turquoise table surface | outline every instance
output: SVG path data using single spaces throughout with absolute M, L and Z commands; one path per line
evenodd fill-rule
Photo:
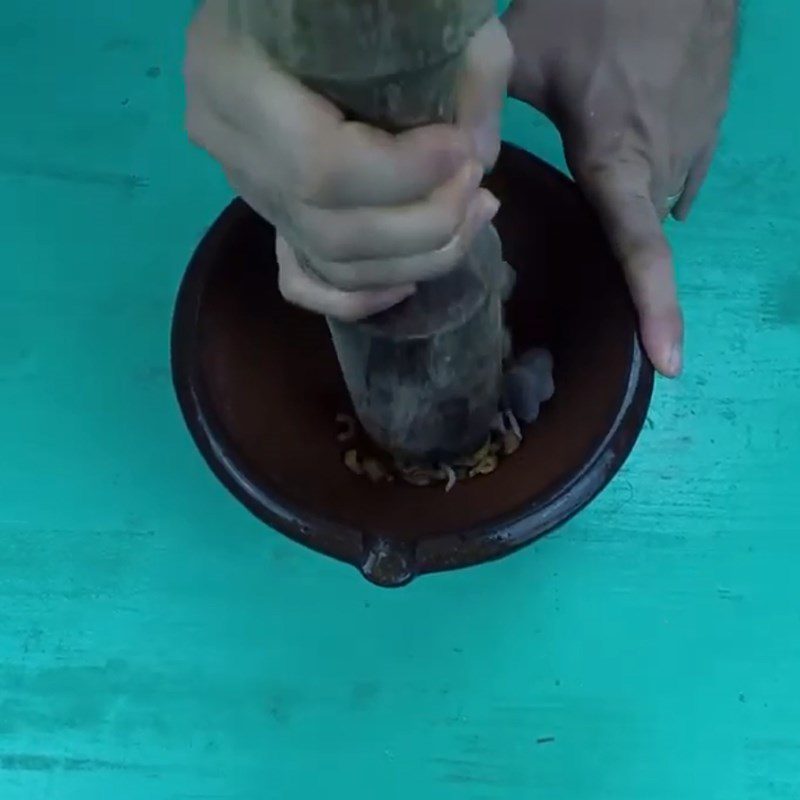
M 794 0 L 754 0 L 748 4 L 733 101 L 718 160 L 691 223 L 669 228 L 678 256 L 688 324 L 688 368 L 682 381 L 659 384 L 646 431 L 625 470 L 593 506 L 561 531 L 513 558 L 471 571 L 427 578 L 396 594 L 372 588 L 352 569 L 306 552 L 254 521 L 215 481 L 191 445 L 171 392 L 167 337 L 174 293 L 193 246 L 230 195 L 216 167 L 183 138 L 180 59 L 191 2 L 84 2 L 4 0 L 0 17 L 0 799 L 7 800 L 305 800 L 342 797 L 432 800 L 759 800 L 800 798 L 800 113 L 795 78 L 800 42 L 800 5 Z M 507 111 L 507 136 L 560 164 L 557 138 L 540 117 L 512 104 Z

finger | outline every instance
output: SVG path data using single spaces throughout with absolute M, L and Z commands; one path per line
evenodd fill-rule
M 685 221 L 688 217 L 700 191 L 708 175 L 717 146 L 716 138 L 706 146 L 695 161 L 690 170 L 686 186 L 678 201 L 672 210 L 672 216 L 679 221 Z
M 382 207 L 410 204 L 425 197 L 456 174 L 470 158 L 469 140 L 453 126 L 435 125 L 419 128 L 397 135 L 393 135 L 361 123 L 345 122 L 317 143 L 317 157 L 313 159 L 315 174 L 309 178 L 307 189 L 298 194 L 309 203 L 323 207 Z
M 437 250 L 448 244 L 458 232 L 473 203 L 481 201 L 478 192 L 484 169 L 476 160 L 467 164 L 451 181 L 436 191 L 424 202 L 391 208 L 368 208 L 332 210 L 301 206 L 294 215 L 298 238 L 302 240 L 303 246 L 317 257 L 332 261 L 344 262 L 413 256 Z
M 220 45 L 214 59 L 226 68 L 210 69 L 200 62 L 197 94 L 231 127 L 239 130 L 247 145 L 244 153 L 221 140 L 214 155 L 225 163 L 259 172 L 285 194 L 322 206 L 386 206 L 412 203 L 424 197 L 454 175 L 469 158 L 471 147 L 467 137 L 454 126 L 432 125 L 395 136 L 362 123 L 345 121 L 343 113 L 325 98 L 308 89 L 300 81 L 280 70 L 262 51 L 245 41 Z
M 485 189 L 480 189 L 475 201 L 471 206 L 466 219 L 457 232 L 446 245 L 434 251 L 405 257 L 376 260 L 366 260 L 351 262 L 330 262 L 311 257 L 315 270 L 333 285 L 346 291 L 364 290 L 417 283 L 443 276 L 455 268 L 463 259 L 476 235 L 496 214 L 499 207 L 499 201 Z
M 678 300 L 672 253 L 647 189 L 648 182 L 644 171 L 636 177 L 605 173 L 587 191 L 597 210 L 613 248 L 622 264 L 635 305 L 639 313 L 643 343 L 656 368 L 665 376 L 676 377 L 682 371 L 683 319 Z
M 276 250 L 279 266 L 279 285 L 281 293 L 288 302 L 314 312 L 345 321 L 355 321 L 366 318 L 395 306 L 412 295 L 416 289 L 412 284 L 373 291 L 346 292 L 325 284 L 314 277 L 301 267 L 292 249 L 282 237 L 277 237 Z
M 489 170 L 494 164 L 500 151 L 500 131 L 502 107 L 506 96 L 514 59 L 512 47 L 504 27 L 496 17 L 476 33 L 467 49 L 464 66 L 459 80 L 457 120 L 460 127 L 468 133 L 472 141 L 477 158 Z

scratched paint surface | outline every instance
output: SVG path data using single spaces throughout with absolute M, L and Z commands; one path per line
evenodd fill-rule
M 0 796 L 5 800 L 307 800 L 314 797 L 597 800 L 761 800 L 800 797 L 800 246 L 800 135 L 795 84 L 786 76 L 796 62 L 800 6 L 787 0 L 750 4 L 723 149 L 692 224 L 673 228 L 690 332 L 686 378 L 658 389 L 647 430 L 627 469 L 593 507 L 556 535 L 513 559 L 470 572 L 423 580 L 400 594 L 374 591 L 349 569 L 307 553 L 259 526 L 218 487 L 193 450 L 175 408 L 168 377 L 167 336 L 172 296 L 191 248 L 228 195 L 216 169 L 182 139 L 179 52 L 191 2 L 83 3 L 5 1 L 0 21 L 0 442 Z M 508 135 L 558 162 L 555 136 L 540 120 L 512 105 L 508 112 Z

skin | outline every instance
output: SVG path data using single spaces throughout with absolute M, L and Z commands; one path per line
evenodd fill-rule
M 512 94 L 546 113 L 560 130 L 571 171 L 595 209 L 622 264 L 639 314 L 645 346 L 654 364 L 666 376 L 676 377 L 683 367 L 683 319 L 677 295 L 672 253 L 662 228 L 661 220 L 670 214 L 677 220 L 685 220 L 708 172 L 727 104 L 738 14 L 738 0 L 671 0 L 659 4 L 650 0 L 516 0 L 504 18 L 517 58 L 511 85 Z
M 595 209 L 623 266 L 640 316 L 645 346 L 656 367 L 666 376 L 677 376 L 683 367 L 683 321 L 676 290 L 672 253 L 660 223 L 669 214 L 685 220 L 710 166 L 728 96 L 738 8 L 736 0 L 515 0 L 501 23 L 493 19 L 474 38 L 465 59 L 456 126 L 431 126 L 395 136 L 346 120 L 336 108 L 272 65 L 245 21 L 258 11 L 258 0 L 209 0 L 198 12 L 189 31 L 185 71 L 187 90 L 187 127 L 191 137 L 221 163 L 235 190 L 277 228 L 281 291 L 290 302 L 349 321 L 366 317 L 408 298 L 416 284 L 455 267 L 477 233 L 497 212 L 497 200 L 479 186 L 482 175 L 495 161 L 499 148 L 499 115 L 510 76 L 511 93 L 546 113 L 560 129 L 572 173 Z M 316 280 L 299 266 L 292 249 L 308 253 L 324 280 Z
M 498 201 L 479 184 L 499 153 L 499 117 L 514 57 L 503 26 L 494 18 L 471 41 L 459 87 L 457 124 L 429 126 L 395 136 L 356 122 L 346 121 L 338 109 L 272 64 L 255 37 L 258 0 L 210 0 L 198 12 L 189 31 L 185 71 L 187 91 L 187 127 L 191 138 L 221 163 L 234 189 L 277 228 L 280 290 L 294 304 L 341 319 L 356 320 L 393 306 L 414 292 L 416 283 L 439 276 L 456 266 L 481 228 L 497 214 Z M 298 265 L 293 249 L 308 254 L 322 280 L 317 280 Z

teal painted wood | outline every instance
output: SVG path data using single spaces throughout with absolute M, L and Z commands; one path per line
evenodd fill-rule
M 692 223 L 671 230 L 680 260 L 689 331 L 687 377 L 659 386 L 648 430 L 628 467 L 598 503 L 559 533 L 509 561 L 421 581 L 399 594 L 374 590 L 348 568 L 308 553 L 262 528 L 217 485 L 193 450 L 171 396 L 167 360 L 168 326 L 174 291 L 191 248 L 229 195 L 215 168 L 183 141 L 179 63 L 183 27 L 192 3 L 33 3 L 5 0 L 0 27 L 0 253 L 0 796 L 5 800 L 306 800 L 323 797 L 501 800 L 763 800 L 800 797 L 800 591 L 796 574 L 800 553 L 800 121 L 787 71 L 795 64 L 800 7 L 790 1 L 749 4 L 731 114 L 720 156 Z M 556 138 L 538 118 L 511 105 L 506 126 L 512 138 L 557 161 Z

